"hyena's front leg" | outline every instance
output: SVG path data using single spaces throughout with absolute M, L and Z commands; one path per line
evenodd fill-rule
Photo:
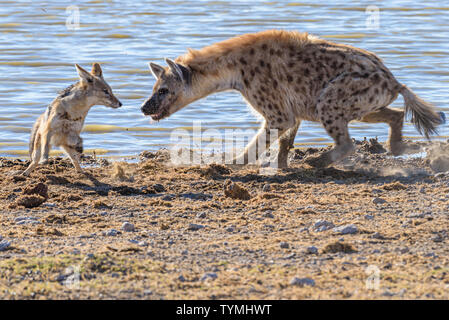
M 247 164 L 251 162 L 259 160 L 259 155 L 261 155 L 266 149 L 270 147 L 271 140 L 270 137 L 270 129 L 266 123 L 265 123 L 256 135 L 246 147 L 242 153 L 234 158 L 233 161 L 234 164 Z
M 278 163 L 278 167 L 283 168 L 287 167 L 288 165 L 288 154 L 290 150 L 294 147 L 294 141 L 299 127 L 301 123 L 299 120 L 295 125 L 286 131 L 279 139 L 279 146 Z
M 402 134 L 402 130 L 404 118 L 404 111 L 397 109 L 389 108 L 385 107 L 377 111 L 369 114 L 363 117 L 361 121 L 369 123 L 385 123 L 389 124 L 390 128 L 389 138 L 388 143 L 390 150 L 393 155 L 399 155 L 403 153 L 405 147 L 403 143 Z

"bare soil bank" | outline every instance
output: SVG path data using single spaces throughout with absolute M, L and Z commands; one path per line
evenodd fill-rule
M 170 167 L 167 152 L 143 153 L 139 162 L 116 164 L 87 158 L 85 162 L 93 163 L 85 175 L 75 173 L 68 160 L 57 158 L 36 170 L 28 179 L 16 173 L 26 168 L 27 162 L 0 158 L 0 299 L 63 299 L 68 298 L 125 299 L 296 299 L 449 298 L 449 176 L 448 169 L 448 143 L 415 144 L 416 149 L 428 148 L 427 157 L 392 157 L 375 141 L 358 143 L 358 151 L 352 158 L 331 168 L 316 170 L 302 162 L 307 155 L 323 151 L 315 149 L 294 150 L 291 154 L 291 167 L 271 175 L 263 174 L 257 166 L 242 167 L 215 165 Z

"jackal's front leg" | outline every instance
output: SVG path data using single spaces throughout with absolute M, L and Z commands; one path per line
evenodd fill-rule
M 82 138 L 77 135 L 73 134 L 69 136 L 67 140 L 67 144 L 63 145 L 62 147 L 68 155 L 77 172 L 78 172 L 82 173 L 83 171 L 79 163 L 80 157 L 83 151 L 83 145 Z

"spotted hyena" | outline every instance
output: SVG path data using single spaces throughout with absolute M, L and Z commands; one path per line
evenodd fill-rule
M 56 146 L 61 146 L 67 153 L 77 171 L 82 172 L 78 159 L 79 155 L 83 152 L 83 144 L 80 135 L 84 122 L 88 112 L 92 106 L 99 104 L 114 108 L 118 108 L 122 106 L 121 102 L 115 97 L 110 87 L 103 78 L 102 70 L 99 64 L 95 62 L 90 73 L 78 65 L 75 65 L 79 75 L 79 82 L 62 91 L 56 99 L 48 106 L 47 111 L 38 118 L 32 129 L 29 150 L 31 159 L 31 163 L 27 169 L 23 172 L 23 175 L 29 175 L 38 165 L 42 158 L 42 163 L 48 162 L 49 153 L 51 145 Z
M 334 148 L 320 156 L 307 160 L 311 165 L 324 167 L 349 155 L 354 149 L 348 130 L 348 123 L 353 120 L 374 123 L 386 122 L 390 125 L 389 145 L 392 153 L 397 156 L 403 150 L 402 133 L 404 113 L 411 112 L 413 122 L 418 130 L 427 137 L 436 131 L 436 127 L 441 121 L 433 107 L 419 98 L 406 86 L 398 82 L 379 57 L 370 52 L 347 45 L 333 43 L 304 33 L 273 30 L 252 34 L 247 34 L 208 46 L 200 50 L 191 50 L 174 61 L 167 59 L 168 68 L 150 62 L 150 69 L 157 79 L 152 96 L 142 105 L 142 112 L 157 121 L 165 118 L 189 104 L 210 94 L 226 90 L 238 90 L 252 107 L 266 119 L 261 129 L 239 158 L 247 163 L 249 151 L 257 147 L 261 151 L 268 147 L 270 130 L 277 129 L 279 137 L 278 163 L 281 168 L 287 166 L 287 156 L 301 121 L 306 120 L 320 122 L 335 142 Z M 400 93 L 405 99 L 405 111 L 388 108 L 397 97 Z M 265 145 L 257 146 L 257 141 L 268 141 Z M 259 138 L 265 134 L 265 140 Z

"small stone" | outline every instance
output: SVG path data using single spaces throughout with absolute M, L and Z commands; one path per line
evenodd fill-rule
M 117 236 L 120 232 L 114 229 L 110 229 L 112 230 L 108 230 L 105 234 L 107 236 Z
M 225 229 L 227 230 L 226 231 L 231 233 L 235 231 L 235 228 L 233 227 L 229 227 Z
M 205 282 L 203 281 L 214 280 L 218 278 L 218 275 L 215 273 L 205 273 L 200 279 L 200 281 Z
M 323 220 L 317 220 L 314 225 L 314 228 L 316 232 L 320 232 L 328 230 L 333 228 L 336 226 L 331 222 Z
M 440 235 L 439 234 L 437 235 L 436 236 L 432 238 L 432 241 L 439 243 L 439 242 L 443 242 L 444 238 Z
M 183 282 L 187 281 L 186 280 L 183 275 L 181 275 L 178 277 L 178 281 Z
M 301 286 L 299 287 L 308 286 L 315 286 L 315 282 L 313 279 L 309 278 L 301 278 L 295 277 L 290 281 L 290 285 L 295 286 Z
M 364 215 L 365 219 L 369 220 L 373 220 L 374 218 L 374 216 L 372 215 L 365 215 L 365 217 Z
M 267 192 L 271 191 L 271 186 L 269 184 L 265 184 L 262 189 L 263 192 Z
M 198 218 L 203 219 L 207 217 L 207 214 L 204 212 L 202 212 L 198 214 L 197 217 Z
M 205 228 L 205 226 L 204 225 L 196 224 L 189 224 L 188 229 L 190 231 L 195 231 Z
M 135 228 L 133 224 L 128 222 L 124 222 L 122 225 L 121 229 L 126 232 L 131 232 L 135 231 Z
M 358 227 L 353 224 L 349 224 L 351 225 L 345 225 L 334 228 L 333 231 L 339 234 L 343 235 L 350 234 L 354 234 L 358 232 Z
M 381 198 L 377 197 L 373 199 L 372 202 L 377 205 L 379 204 L 383 204 L 386 203 L 386 200 L 385 200 Z
M 289 243 L 285 242 L 281 242 L 280 244 L 280 248 L 284 249 L 288 249 L 289 247 Z
M 0 242 L 0 252 L 3 251 L 7 250 L 10 247 L 11 243 L 5 240 L 4 240 Z
M 311 247 L 307 247 L 307 253 L 312 254 L 317 254 L 318 252 L 318 248 L 314 246 L 309 246 Z

